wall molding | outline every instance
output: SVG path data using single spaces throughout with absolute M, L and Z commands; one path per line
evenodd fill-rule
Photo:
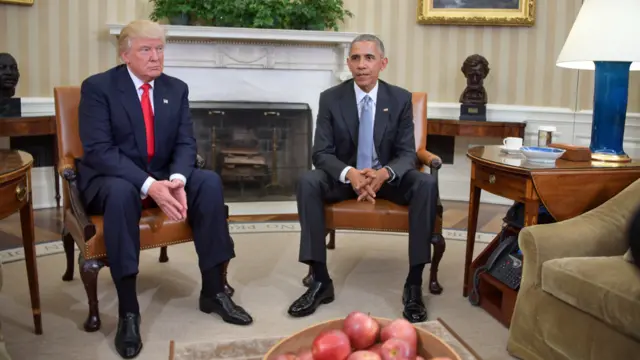
M 526 122 L 528 126 L 525 135 L 525 140 L 533 141 L 536 137 L 536 127 L 542 125 L 552 125 L 557 126 L 556 141 L 585 145 L 589 144 L 592 110 L 583 110 L 575 112 L 567 108 L 523 106 L 513 105 L 489 104 L 487 110 L 490 121 Z M 453 165 L 445 165 L 441 171 L 440 180 L 441 187 L 440 192 L 443 200 L 468 201 L 469 186 L 468 171 L 469 166 L 464 155 L 464 149 L 457 148 L 456 157 Z M 35 209 L 55 207 L 53 169 L 49 167 L 34 169 L 33 179 L 34 205 Z M 45 116 L 55 114 L 53 98 L 42 97 L 34 98 L 22 98 L 22 104 L 23 114 L 30 116 L 40 115 Z M 640 113 L 628 113 L 626 123 L 627 128 L 625 134 L 625 150 L 640 151 Z M 459 103 L 446 103 L 428 102 L 427 109 L 427 117 L 434 118 L 456 119 L 459 114 Z M 512 201 L 483 192 L 482 201 L 488 203 L 511 204 Z M 269 213 L 268 209 L 260 210 Z

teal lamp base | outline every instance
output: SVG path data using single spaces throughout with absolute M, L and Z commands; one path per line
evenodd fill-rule
M 629 74 L 631 62 L 619 62 L 595 61 L 595 81 L 593 115 L 591 139 L 590 148 L 593 160 L 609 162 L 628 162 L 632 159 L 623 151 L 623 143 L 627 108 L 628 98 Z

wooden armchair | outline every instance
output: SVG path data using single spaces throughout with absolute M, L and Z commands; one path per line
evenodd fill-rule
M 84 323 L 84 331 L 91 332 L 99 330 L 101 323 L 97 295 L 97 279 L 100 269 L 108 263 L 103 235 L 103 216 L 88 216 L 84 208 L 76 182 L 75 160 L 82 156 L 83 150 L 79 135 L 78 122 L 78 110 L 80 98 L 80 87 L 55 87 L 54 93 L 59 163 L 59 174 L 66 180 L 63 184 L 63 225 L 62 237 L 66 258 L 66 270 L 62 278 L 65 281 L 72 281 L 74 273 L 74 242 L 80 250 L 78 262 L 80 274 L 88 297 L 89 313 Z M 160 248 L 159 262 L 168 262 L 167 246 L 192 241 L 191 229 L 185 221 L 175 222 L 169 221 L 159 208 L 143 209 L 140 225 L 141 236 L 140 240 L 141 250 Z M 227 262 L 223 272 L 225 290 L 231 297 L 235 291 L 227 282 Z M 199 156 L 194 161 L 199 168 L 204 167 L 204 160 Z M 228 206 L 225 207 L 228 219 Z
M 409 227 L 408 216 L 408 206 L 400 206 L 386 200 L 377 199 L 374 205 L 367 202 L 357 202 L 357 200 L 349 200 L 325 206 L 325 217 L 327 232 L 331 237 L 327 245 L 327 249 L 335 249 L 335 229 L 399 232 L 408 232 Z M 423 92 L 415 92 L 412 97 L 416 147 L 418 162 L 415 167 L 420 170 L 425 166 L 429 167 L 431 175 L 438 179 L 438 171 L 442 164 L 442 159 L 426 150 L 427 128 L 426 106 L 427 100 L 427 94 Z M 438 203 L 434 232 L 430 240 L 434 248 L 430 270 L 429 291 L 433 294 L 440 294 L 443 290 L 437 279 L 438 268 L 445 250 L 445 240 L 442 234 L 442 220 L 443 208 L 439 198 Z M 306 287 L 313 282 L 313 273 L 310 266 L 308 272 L 302 282 Z

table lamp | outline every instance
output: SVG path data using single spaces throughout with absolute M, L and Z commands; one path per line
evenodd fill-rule
M 593 160 L 619 162 L 626 162 L 631 160 L 623 149 L 623 142 L 628 99 L 629 72 L 640 70 L 640 0 L 584 0 L 581 8 L 557 60 L 558 67 L 586 70 L 595 70 L 595 79 L 592 126 L 590 148 Z

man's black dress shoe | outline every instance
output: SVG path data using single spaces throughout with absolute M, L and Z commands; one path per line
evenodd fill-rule
M 217 293 L 213 298 L 200 296 L 199 305 L 201 311 L 208 314 L 215 313 L 219 315 L 225 322 L 238 325 L 250 325 L 253 321 L 252 317 L 240 306 L 236 305 L 226 292 Z
M 404 306 L 403 313 L 403 317 L 409 321 L 413 323 L 422 322 L 427 320 L 427 310 L 425 305 L 423 301 L 423 297 L 422 290 L 421 286 L 415 285 L 405 285 L 403 293 L 402 301 Z
M 303 295 L 293 302 L 288 311 L 289 314 L 294 317 L 303 317 L 314 313 L 321 304 L 326 304 L 331 303 L 335 299 L 333 283 L 331 281 L 324 283 L 314 281 Z
M 118 323 L 117 332 L 115 338 L 115 346 L 116 350 L 121 357 L 125 359 L 131 359 L 136 357 L 140 352 L 143 346 L 140 334 L 140 324 L 141 318 L 139 314 L 130 313 L 126 313 L 124 317 L 120 317 Z

